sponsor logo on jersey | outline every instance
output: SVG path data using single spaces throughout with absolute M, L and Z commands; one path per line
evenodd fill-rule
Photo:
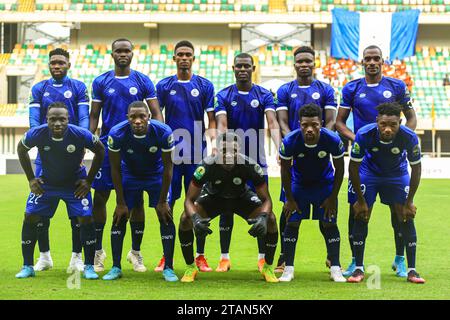
M 68 99 L 70 99 L 72 96 L 72 92 L 69 90 L 68 90 L 64 92 L 64 97 Z
M 420 154 L 420 147 L 421 146 L 418 145 L 414 146 L 412 152 L 414 156 L 419 156 Z
M 305 156 L 305 154 L 301 153 L 297 156 L 300 158 L 306 157 Z
M 132 154 L 134 153 L 133 149 L 129 149 L 128 148 L 127 153 Z
M 52 148 L 50 146 L 44 146 L 44 151 L 48 151 Z
M 388 99 L 388 98 L 392 97 L 392 92 L 388 90 L 386 90 L 383 92 L 383 96 Z
M 73 144 L 69 144 L 71 145 L 68 145 L 66 149 L 69 153 L 73 153 L 76 149 L 76 148 Z
M 321 95 L 319 94 L 321 93 L 315 92 L 312 94 L 312 98 L 316 100 L 319 99 Z
M 327 152 L 323 151 L 319 151 L 318 156 L 319 158 L 323 158 L 327 156 Z
M 111 87 L 108 91 L 109 94 L 113 94 L 115 91 L 116 90 L 112 88 Z
M 222 181 L 221 180 L 217 180 L 216 179 L 215 184 L 221 184 Z
M 353 148 L 352 152 L 355 154 L 360 154 L 360 147 L 358 143 L 356 141 L 353 146 Z
M 296 93 L 292 93 L 294 94 L 291 94 L 291 98 L 293 99 L 297 97 L 298 95 Z
M 260 103 L 259 102 L 257 99 L 253 99 L 250 104 L 252 106 L 250 107 L 256 108 L 258 107 Z
M 237 105 L 237 101 L 232 101 L 231 104 L 231 106 L 235 107 Z
M 46 97 L 50 96 L 50 93 L 49 92 L 45 92 L 43 96 Z
M 200 180 L 204 175 L 206 170 L 205 167 L 201 166 L 200 166 L 195 170 L 194 175 L 194 177 L 198 180 Z
M 377 147 L 375 147 L 373 148 L 372 149 L 373 152 L 378 152 L 379 150 L 379 148 Z
M 366 96 L 366 94 L 365 93 L 361 93 L 359 96 L 359 98 L 365 98 Z
M 194 89 L 191 90 L 191 94 L 194 98 L 195 97 L 199 96 L 199 90 L 194 88 Z

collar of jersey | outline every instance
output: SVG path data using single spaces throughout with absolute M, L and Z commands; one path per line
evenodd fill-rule
M 376 87 L 380 84 L 384 77 L 382 75 L 382 77 L 378 83 L 370 84 L 369 85 L 364 77 L 364 80 L 365 82 L 367 87 Z
M 377 127 L 377 139 L 379 140 L 380 144 L 387 145 L 394 143 L 393 142 L 393 140 L 392 140 L 388 142 L 382 141 L 380 135 L 379 129 Z
M 57 87 L 62 87 L 64 83 L 68 78 L 68 76 L 65 76 L 64 78 L 59 81 L 58 81 L 52 77 L 51 80 L 52 86 Z
M 313 149 L 312 148 L 318 147 L 316 146 L 319 144 L 309 145 L 305 143 L 304 142 L 305 147 Z
M 254 84 L 252 82 L 252 86 L 249 91 L 241 91 L 238 89 L 236 84 L 234 85 L 238 93 L 244 95 L 249 95 L 250 92 L 253 88 Z
M 140 136 L 133 134 L 134 137 L 138 139 L 142 139 L 146 138 L 147 135 L 146 134 L 141 136 Z
M 192 73 L 191 79 L 187 80 L 179 80 L 176 74 L 175 77 L 177 81 L 177 82 L 182 83 L 190 83 L 191 81 L 194 77 L 194 73 Z
M 49 133 L 48 131 L 50 137 L 52 141 L 60 142 L 63 141 L 68 131 L 68 127 L 67 127 L 63 134 L 63 137 L 61 138 L 54 138 L 52 135 L 50 130 L 49 129 Z
M 128 79 L 133 71 L 134 70 L 130 69 L 130 74 L 126 76 L 116 76 L 114 71 L 113 69 L 114 77 L 115 78 L 120 80 L 121 79 Z
M 298 88 L 305 89 L 311 87 L 315 80 L 316 79 L 313 79 L 310 85 L 299 85 L 297 79 L 294 80 L 297 85 Z

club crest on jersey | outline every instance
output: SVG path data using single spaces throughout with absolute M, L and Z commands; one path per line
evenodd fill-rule
M 75 145 L 71 144 L 69 144 L 66 149 L 69 153 L 73 153 L 76 149 Z
M 414 156 L 418 156 L 420 153 L 420 149 L 419 145 L 415 145 L 412 151 L 412 152 Z
M 171 90 L 169 94 L 172 96 L 176 94 L 176 90 Z
M 400 149 L 396 147 L 395 147 L 391 149 L 391 152 L 394 154 L 399 154 L 400 153 Z
M 72 96 L 72 92 L 69 90 L 68 90 L 64 92 L 64 97 L 68 99 L 70 99 Z
M 191 90 L 191 94 L 194 98 L 195 97 L 199 96 L 199 90 L 194 88 L 194 89 Z
M 85 198 L 84 197 L 81 201 L 81 204 L 84 206 L 88 206 L 89 204 L 89 200 Z
M 319 99 L 321 95 L 319 94 L 321 93 L 315 92 L 312 94 L 312 98 L 316 100 Z
M 155 146 L 153 146 L 149 148 L 149 152 L 153 153 L 157 152 L 158 148 Z
M 238 177 L 236 177 L 233 179 L 233 183 L 236 185 L 238 185 L 242 184 L 242 179 Z
M 48 151 L 52 148 L 49 146 L 44 146 L 43 150 L 44 148 L 44 151 Z
M 237 101 L 232 101 L 231 104 L 231 106 L 235 107 L 237 105 Z
M 250 104 L 252 106 L 250 107 L 256 108 L 258 107 L 260 103 L 259 102 L 258 100 L 254 99 L 253 99 Z
M 356 141 L 353 146 L 353 148 L 352 152 L 355 154 L 360 154 L 360 147 L 358 143 Z
M 111 87 L 108 91 L 109 94 L 113 94 L 115 91 L 116 90 L 112 88 Z
M 323 151 L 321 151 L 318 153 L 318 157 L 321 158 L 323 158 L 327 156 L 327 152 Z
M 392 97 L 392 92 L 388 90 L 386 90 L 383 92 L 383 96 L 388 99 L 388 98 Z
M 129 93 L 132 95 L 136 95 L 138 91 L 136 87 L 132 87 L 129 89 Z
M 50 95 L 50 93 L 48 92 L 46 92 L 42 95 L 45 97 L 51 96 Z
M 128 148 L 127 153 L 132 154 L 134 153 L 133 149 L 129 149 Z
M 291 98 L 293 99 L 297 97 L 298 95 L 296 93 L 292 93 L 294 94 L 291 94 Z
M 222 181 L 221 180 L 217 180 L 216 179 L 215 184 L 221 184 Z
M 198 180 L 200 180 L 204 175 L 206 170 L 205 167 L 201 166 L 200 166 L 195 170 L 194 175 L 194 177 Z

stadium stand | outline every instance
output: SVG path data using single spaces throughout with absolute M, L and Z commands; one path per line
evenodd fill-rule
M 16 0 L 2 0 L 0 4 L 0 11 L 17 11 L 18 9 L 18 1 Z

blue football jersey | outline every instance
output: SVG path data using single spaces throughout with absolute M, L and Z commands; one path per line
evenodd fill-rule
M 115 76 L 114 69 L 95 78 L 92 85 L 92 101 L 97 102 L 101 102 L 102 106 L 102 123 L 100 139 L 105 141 L 112 127 L 121 122 L 127 119 L 127 114 L 128 106 L 133 102 L 138 101 L 142 101 L 150 99 L 156 99 L 155 87 L 149 77 L 133 69 L 128 76 Z
M 282 139 L 279 152 L 281 158 L 287 160 L 293 160 L 292 175 L 292 183 L 308 186 L 331 183 L 334 181 L 334 170 L 330 159 L 330 155 L 335 159 L 343 157 L 345 152 L 344 144 L 336 133 L 322 127 L 320 131 L 320 137 L 317 145 L 309 145 L 305 144 L 302 132 L 298 129 L 292 131 Z
M 203 139 L 205 131 L 205 124 L 204 120 L 205 112 L 209 112 L 214 111 L 214 86 L 210 81 L 200 76 L 193 74 L 191 79 L 186 81 L 178 80 L 176 75 L 165 78 L 158 82 L 156 86 L 157 95 L 160 106 L 164 111 L 165 122 L 173 131 L 176 146 L 175 157 L 176 159 L 180 158 L 198 163 L 202 160 L 204 151 L 206 147 L 206 143 Z M 190 139 L 185 138 L 188 134 Z M 190 154 L 185 153 L 190 152 Z
M 238 129 L 243 130 L 242 135 L 245 135 L 245 141 L 243 141 L 245 147 L 242 151 L 245 155 L 256 161 L 262 167 L 267 167 L 264 148 L 265 138 L 264 128 L 265 122 L 265 112 L 275 111 L 274 99 L 271 92 L 258 85 L 253 85 L 249 92 L 240 92 L 235 84 L 222 90 L 217 94 L 216 99 L 215 112 L 216 116 L 222 114 L 226 114 L 228 129 L 234 130 L 240 136 Z
M 299 86 L 299 85 L 296 79 L 281 86 L 277 92 L 277 104 L 276 111 L 284 110 L 288 111 L 289 126 L 291 131 L 299 128 L 299 120 L 298 111 L 304 104 L 314 103 L 322 108 L 323 119 L 325 118 L 325 109 L 330 109 L 337 110 L 337 104 L 334 89 L 329 85 L 316 79 L 308 86 Z
M 128 121 L 127 120 L 118 124 L 111 129 L 108 139 L 108 147 L 110 151 L 116 152 L 120 152 L 122 172 L 125 179 L 129 175 L 139 178 L 150 178 L 163 172 L 163 165 L 161 156 L 162 152 L 171 152 L 174 148 L 174 141 L 171 128 L 167 125 L 155 120 L 149 122 L 147 134 L 142 136 L 138 136 L 134 134 Z
M 47 123 L 40 126 L 31 128 L 23 137 L 22 142 L 25 148 L 30 149 L 36 146 L 39 151 L 42 163 L 42 171 L 40 176 L 46 184 L 53 186 L 73 188 L 76 181 L 86 176 L 85 168 L 82 162 L 85 152 L 85 148 L 94 151 L 94 144 L 98 141 L 98 137 L 89 132 L 89 130 L 71 124 L 70 123 L 62 139 L 57 139 L 52 137 Z
M 397 177 L 408 174 L 407 167 L 408 165 L 406 159 L 413 165 L 421 162 L 421 151 L 417 136 L 413 131 L 405 126 L 401 125 L 396 137 L 391 142 L 387 143 L 380 140 L 379 132 L 376 122 L 362 127 L 358 132 L 352 147 L 351 158 L 354 161 L 362 162 L 360 168 L 360 173 L 364 175 L 386 177 Z
M 32 87 L 29 102 L 29 117 L 30 127 L 38 126 L 47 122 L 46 117 L 49 105 L 55 102 L 64 102 L 68 108 L 69 116 L 69 123 L 80 126 L 89 130 L 89 98 L 86 86 L 83 82 L 65 76 L 60 82 L 52 78 L 39 82 Z
M 342 96 L 340 108 L 351 109 L 353 114 L 354 128 L 354 132 L 357 133 L 359 129 L 368 124 L 374 123 L 378 114 L 377 110 L 375 109 L 379 104 L 391 102 L 396 102 L 402 105 L 404 112 L 412 108 L 410 95 L 408 89 L 403 81 L 388 77 L 383 77 L 379 83 L 375 84 L 367 84 L 365 77 L 351 81 L 346 84 L 342 91 Z

